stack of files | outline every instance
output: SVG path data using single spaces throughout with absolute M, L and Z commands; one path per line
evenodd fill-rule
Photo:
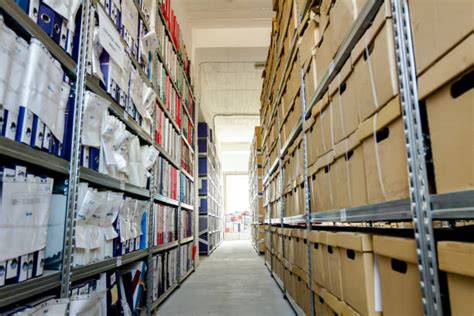
M 72 57 L 74 54 L 74 50 L 78 51 L 79 43 L 79 30 L 81 22 L 81 15 L 79 11 L 80 1 L 74 0 L 65 0 L 61 1 L 49 0 L 16 0 L 17 5 L 27 13 L 32 20 L 45 31 L 50 38 Z
M 88 91 L 85 96 L 84 117 L 84 125 L 82 131 L 82 139 L 81 166 L 106 174 L 115 178 L 139 187 L 146 188 L 148 185 L 148 179 L 152 168 L 158 156 L 158 152 L 154 147 L 146 145 L 140 146 L 139 138 L 126 130 L 126 126 L 117 118 L 107 113 L 109 102 L 105 99 L 93 93 Z
M 171 249 L 167 252 L 156 255 L 153 259 L 154 270 L 153 281 L 153 291 L 152 296 L 155 300 L 165 293 L 168 289 L 177 284 L 177 277 L 178 273 L 177 268 L 177 262 L 178 248 Z
M 43 263 L 48 231 L 48 222 L 50 215 L 53 182 L 52 178 L 36 176 L 28 172 L 25 166 L 0 166 L 0 271 L 4 271 L 0 276 L 0 287 L 9 284 L 19 283 L 43 274 Z
M 122 304 L 127 306 L 131 314 L 124 314 L 127 315 L 132 315 L 136 316 L 140 315 L 140 308 L 144 306 L 145 300 L 145 287 L 144 287 L 147 268 L 145 261 L 139 261 L 131 264 L 125 268 L 120 270 L 120 294 L 122 298 Z
M 148 201 L 138 200 L 126 197 L 123 194 L 110 191 L 99 191 L 93 188 L 89 187 L 87 183 L 80 183 L 79 188 L 78 205 L 75 234 L 76 246 L 74 250 L 74 265 L 83 265 L 122 255 L 137 250 L 146 248 L 146 216 L 149 205 Z
M 0 68 L 0 135 L 65 159 L 70 159 L 74 98 L 71 92 L 70 80 L 64 73 L 59 62 L 51 56 L 49 52 L 40 41 L 32 38 L 29 43 L 17 35 L 5 25 L 3 18 L 0 14 L 0 57 L 2 61 Z
M 181 234 L 182 238 L 186 238 L 192 236 L 192 220 L 193 214 L 187 210 L 182 210 L 181 213 Z
M 167 118 L 165 114 L 160 107 L 156 106 L 155 121 L 155 142 L 159 145 L 161 145 L 166 152 L 170 155 L 173 160 L 178 161 L 178 147 L 180 144 L 180 138 L 178 132 L 174 128 L 172 122 Z
M 123 12 L 116 6 L 115 1 L 107 2 L 97 8 L 98 23 L 95 29 L 91 30 L 92 37 L 89 42 L 94 44 L 89 47 L 91 59 L 89 62 L 90 66 L 88 70 L 92 75 L 98 78 L 106 91 L 125 111 L 128 119 L 134 119 L 147 133 L 151 134 L 152 115 L 154 104 L 157 96 L 140 75 L 140 70 L 136 68 L 129 56 L 132 51 L 134 60 L 143 59 L 145 65 L 141 66 L 147 75 L 149 81 L 150 77 L 147 54 L 142 47 L 143 53 L 139 56 L 138 34 L 141 34 L 140 27 L 133 27 L 135 19 L 139 17 L 133 0 L 123 0 L 121 5 L 128 8 Z M 124 17 L 127 21 L 127 27 L 121 26 L 120 32 L 114 22 L 121 23 Z M 121 31 L 128 42 L 124 48 L 124 38 L 122 40 Z M 143 24 L 137 21 L 137 25 Z M 115 18 L 111 19 L 110 14 Z
M 182 140 L 181 143 L 181 167 L 192 176 L 193 175 L 194 165 L 194 156 L 191 150 L 184 140 Z
M 155 182 L 156 192 L 161 195 L 167 197 L 171 199 L 177 200 L 177 194 L 178 174 L 179 174 L 178 170 L 165 159 L 161 157 L 158 157 L 155 167 Z
M 180 201 L 187 204 L 192 205 L 194 205 L 194 183 L 183 174 L 181 172 L 180 179 Z
M 58 299 L 51 295 L 39 298 L 29 302 L 21 306 L 15 307 L 2 313 L 2 315 L 9 316 L 16 316 L 39 315 L 48 315 L 55 316 L 66 315 L 66 313 L 69 301 L 68 299 Z
M 157 246 L 167 244 L 177 240 L 178 237 L 177 232 L 177 221 L 176 223 L 177 208 L 160 204 L 154 204 L 153 223 L 155 235 L 154 238 L 154 246 Z

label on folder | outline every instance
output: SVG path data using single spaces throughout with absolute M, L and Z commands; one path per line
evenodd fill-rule
M 116 29 L 114 24 L 112 23 L 107 15 L 100 5 L 98 9 L 99 21 L 99 40 L 104 49 L 108 52 L 111 57 L 117 64 L 121 65 L 125 62 L 126 58 L 124 48 L 122 44 L 120 35 Z

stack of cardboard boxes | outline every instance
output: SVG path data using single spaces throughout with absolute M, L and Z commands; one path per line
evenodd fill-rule
M 255 127 L 255 132 L 253 141 L 250 149 L 249 170 L 249 202 L 252 219 L 252 227 L 251 232 L 253 245 L 257 252 L 263 254 L 265 250 L 264 229 L 265 210 L 263 206 L 263 184 L 262 186 L 263 179 L 262 177 L 263 171 L 261 145 L 261 127 Z
M 277 12 L 273 25 L 272 40 L 264 75 L 261 111 L 265 176 L 276 160 L 283 144 L 288 140 L 300 120 L 303 97 L 311 114 L 303 123 L 302 133 L 295 136 L 282 160 L 282 167 L 271 174 L 264 188 L 267 198 L 263 206 L 270 206 L 270 219 L 304 214 L 304 144 L 302 135 L 306 134 L 307 172 L 311 201 L 310 212 L 350 208 L 409 198 L 408 171 L 404 125 L 400 101 L 394 27 L 390 1 L 384 0 L 374 18 L 320 98 L 315 101 L 315 92 L 325 74 L 333 71 L 333 60 L 364 7 L 373 2 L 365 0 L 323 0 L 306 12 L 298 26 L 298 14 L 302 13 L 304 1 L 274 1 L 274 8 Z M 273 270 L 302 309 L 307 312 L 309 301 L 302 297 L 312 284 L 317 314 L 356 315 L 414 315 L 423 314 L 415 239 L 357 233 L 313 231 L 307 235 L 300 229 L 272 227 L 267 229 L 267 263 L 273 263 Z M 421 115 L 419 119 L 425 138 L 430 193 L 440 194 L 474 189 L 474 92 L 473 88 L 474 76 L 474 3 L 470 0 L 449 1 L 445 0 L 421 1 L 409 0 L 418 80 Z M 448 292 L 452 314 L 468 313 L 461 301 L 472 294 L 474 285 L 474 247 L 473 243 L 444 241 L 437 244 L 440 270 L 448 273 L 448 289 L 442 289 L 443 294 Z M 306 245 L 310 246 L 311 276 L 309 280 Z M 281 195 L 284 202 L 283 209 L 277 207 Z

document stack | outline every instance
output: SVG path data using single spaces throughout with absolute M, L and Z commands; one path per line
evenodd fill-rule
M 53 183 L 52 178 L 38 176 L 27 172 L 26 166 L 0 166 L 0 286 L 22 282 L 43 275 L 44 254 L 47 240 L 48 228 L 48 221 L 50 214 Z
M 189 205 L 193 205 L 194 203 L 194 183 L 183 174 L 181 174 L 180 179 L 180 201 Z
M 186 238 L 192 236 L 192 227 L 193 213 L 188 211 L 189 210 L 182 209 L 181 212 L 181 234 L 182 238 Z
M 146 216 L 149 202 L 125 197 L 123 193 L 118 193 L 110 191 L 99 191 L 93 188 L 89 187 L 87 183 L 81 183 L 79 189 L 78 208 L 75 234 L 76 246 L 74 250 L 74 265 L 81 265 L 123 255 L 133 251 L 146 248 Z
M 16 2 L 23 11 L 25 11 L 33 21 L 41 27 L 48 36 L 66 52 L 70 55 L 77 57 L 77 53 L 79 41 L 79 29 L 81 22 L 81 16 L 78 12 L 81 2 L 77 0 L 65 0 L 61 1 L 51 0 L 16 0 Z
M 180 138 L 177 131 L 174 127 L 173 122 L 166 116 L 164 111 L 160 107 L 156 106 L 155 121 L 155 133 L 154 138 L 156 143 L 159 145 L 170 155 L 173 160 L 178 161 L 179 158 L 177 149 L 180 144 Z
M 176 219 L 177 213 L 177 208 L 160 204 L 154 204 L 153 217 L 153 224 L 155 233 L 153 242 L 154 246 L 165 245 L 174 241 L 178 240 L 177 227 L 177 223 Z
M 138 137 L 127 131 L 125 126 L 119 119 L 114 116 L 108 115 L 107 110 L 109 102 L 105 99 L 91 92 L 87 92 L 85 98 L 84 117 L 85 117 L 82 135 L 82 153 L 81 160 L 82 166 L 111 176 L 115 178 L 139 187 L 146 188 L 148 182 L 149 172 L 152 168 L 158 156 L 158 152 L 155 148 L 145 145 L 141 147 Z
M 178 249 L 176 248 L 167 252 L 159 254 L 153 258 L 154 271 L 153 282 L 153 299 L 155 300 L 162 295 L 168 290 L 173 287 L 177 284 L 177 274 L 178 276 L 177 265 Z
M 65 159 L 70 159 L 70 135 L 73 113 L 73 100 L 70 96 L 70 79 L 65 74 L 59 62 L 55 60 L 41 42 L 32 38 L 29 43 L 5 25 L 3 18 L 0 14 L 0 57 L 2 61 L 0 72 L 0 135 L 15 141 L 22 143 Z
M 167 197 L 174 200 L 177 200 L 177 189 L 178 173 L 178 169 L 177 169 L 165 159 L 161 157 L 158 157 L 156 162 L 155 169 L 155 178 L 156 193 L 162 196 Z
M 185 276 L 188 271 L 192 268 L 193 260 L 193 246 L 195 246 L 191 243 L 183 245 L 180 246 L 180 248 L 181 253 L 180 254 L 180 275 L 181 277 Z

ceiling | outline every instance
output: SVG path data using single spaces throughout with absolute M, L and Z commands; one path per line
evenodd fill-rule
M 192 57 L 195 92 L 200 108 L 200 118 L 205 120 L 214 129 L 223 166 L 224 172 L 246 172 L 248 168 L 249 149 L 253 138 L 254 127 L 259 125 L 259 112 L 263 65 L 266 58 L 270 39 L 272 18 L 275 14 L 272 10 L 272 0 L 173 0 L 180 21 L 184 21 L 187 33 L 192 35 L 188 42 L 192 48 Z
M 267 27 L 273 16 L 272 7 L 272 0 L 175 0 L 183 7 L 186 18 L 194 27 L 203 28 L 261 27 Z

